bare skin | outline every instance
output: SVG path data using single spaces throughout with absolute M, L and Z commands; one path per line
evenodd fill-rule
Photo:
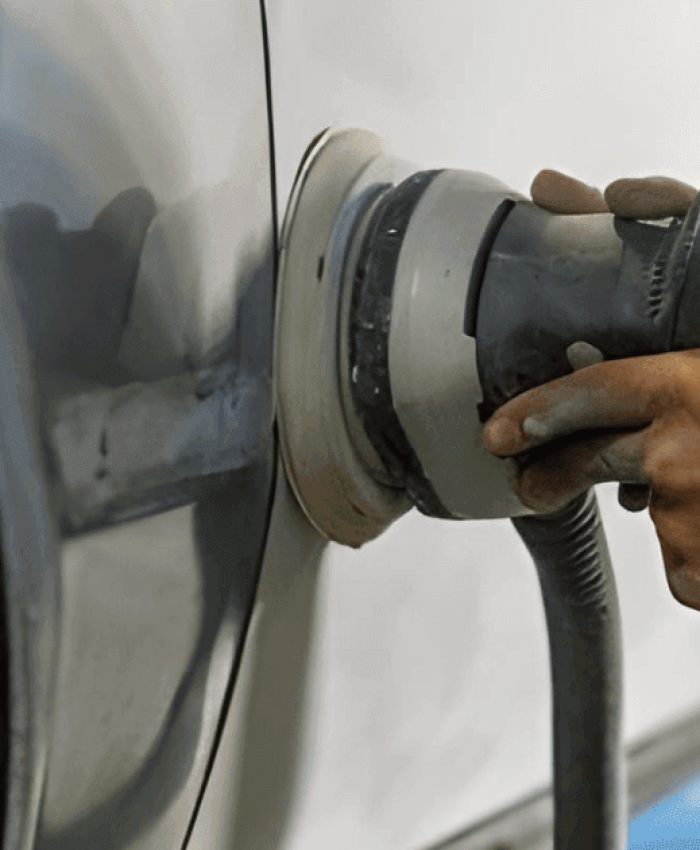
M 619 500 L 631 510 L 648 507 L 661 547 L 669 588 L 677 602 L 700 611 L 700 350 L 695 350 L 599 363 L 600 356 L 571 362 L 577 372 L 522 394 L 501 407 L 484 427 L 484 444 L 494 455 L 519 459 L 518 492 L 524 504 L 542 513 L 555 510 L 595 484 L 613 481 L 624 482 Z M 570 177 L 548 170 L 536 176 L 531 189 L 533 200 L 539 205 L 562 214 L 610 212 L 627 217 L 658 219 L 685 213 L 696 192 L 691 186 L 666 178 L 629 179 L 614 181 L 603 194 Z

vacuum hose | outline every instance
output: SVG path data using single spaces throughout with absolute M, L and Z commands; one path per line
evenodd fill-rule
M 611 561 L 595 495 L 592 489 L 555 513 L 512 518 L 512 522 L 534 560 L 542 592 L 549 639 L 553 705 L 555 850 L 620 850 L 624 849 L 627 827 L 626 786 L 622 731 L 622 662 L 619 606 Z

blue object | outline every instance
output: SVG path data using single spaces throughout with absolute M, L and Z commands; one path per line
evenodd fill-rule
M 690 784 L 685 786 L 681 791 L 652 807 L 631 822 L 629 834 L 629 850 L 689 850 L 700 846 L 700 777 L 696 777 Z

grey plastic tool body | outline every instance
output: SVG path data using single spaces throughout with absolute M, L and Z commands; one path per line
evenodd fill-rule
M 499 230 L 487 262 L 478 302 L 476 328 L 478 370 L 484 399 L 480 416 L 484 422 L 500 405 L 522 392 L 571 372 L 565 349 L 581 339 L 597 347 L 608 360 L 694 347 L 700 344 L 700 323 L 693 323 L 691 305 L 700 298 L 693 288 L 700 279 L 693 271 L 699 264 L 696 238 L 700 219 L 700 202 L 697 198 L 684 219 L 675 218 L 661 224 L 622 219 L 611 214 L 576 216 L 555 215 L 528 202 L 517 203 Z

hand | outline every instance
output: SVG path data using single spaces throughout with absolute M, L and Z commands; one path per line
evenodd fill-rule
M 671 593 L 682 604 L 700 611 L 700 350 L 642 357 L 599 363 L 594 348 L 589 363 L 571 362 L 578 372 L 522 394 L 504 405 L 485 425 L 484 443 L 493 454 L 519 460 L 517 487 L 522 502 L 537 511 L 553 511 L 595 484 L 610 481 L 625 482 L 620 501 L 630 509 L 644 508 L 650 499 L 650 514 L 659 538 Z M 606 189 L 605 195 L 557 172 L 547 171 L 539 173 L 532 186 L 533 199 L 540 205 L 557 213 L 610 212 L 636 218 L 662 218 L 685 213 L 696 192 L 681 182 L 661 178 L 616 181 Z
M 685 215 L 698 191 L 687 184 L 668 178 L 655 176 L 646 178 L 625 178 L 614 181 L 606 189 L 604 194 L 582 182 L 553 170 L 541 170 L 535 178 L 531 186 L 532 199 L 539 206 L 559 214 L 613 213 L 621 217 L 648 220 L 654 220 Z

